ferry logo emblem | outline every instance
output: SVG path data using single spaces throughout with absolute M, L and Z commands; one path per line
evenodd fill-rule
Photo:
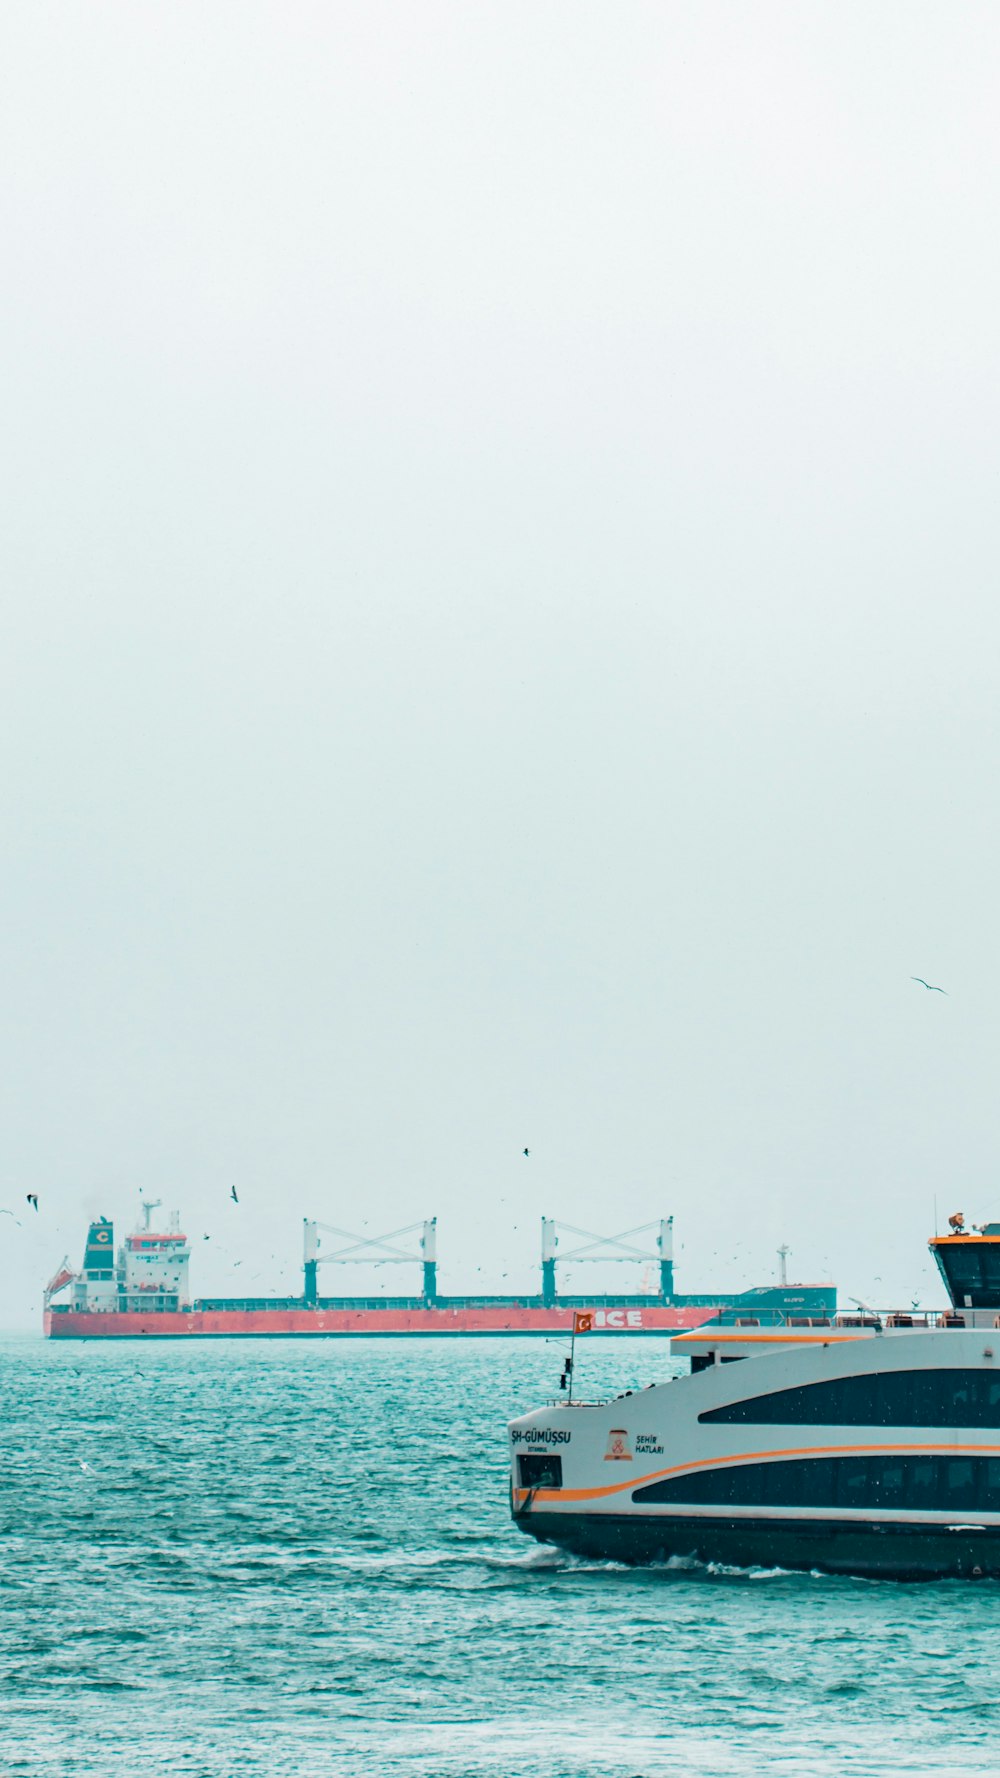
M 605 1460 L 611 1460 L 632 1461 L 632 1454 L 626 1429 L 612 1429 L 609 1434 L 608 1445 L 605 1455 Z

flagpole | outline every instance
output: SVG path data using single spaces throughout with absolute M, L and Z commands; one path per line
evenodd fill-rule
M 570 1366 L 569 1384 L 568 1405 L 572 1405 L 573 1395 L 574 1368 L 575 1352 L 576 1324 L 576 1312 L 574 1309 L 572 1320 Z

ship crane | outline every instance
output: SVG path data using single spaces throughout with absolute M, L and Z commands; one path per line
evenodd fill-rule
M 430 1307 L 437 1302 L 436 1217 L 374 1237 L 361 1236 L 352 1231 L 308 1219 L 304 1219 L 304 1304 L 314 1307 L 318 1301 L 318 1267 L 332 1262 L 366 1264 L 404 1264 L 423 1263 L 423 1300 Z M 320 1231 L 346 1241 L 348 1245 L 320 1253 Z M 399 1245 L 403 1240 L 419 1232 L 418 1252 Z
M 556 1266 L 556 1249 L 559 1243 L 558 1229 L 580 1237 L 585 1244 L 559 1254 L 561 1263 L 581 1261 L 647 1261 L 654 1258 L 659 1264 L 660 1280 L 659 1301 L 669 1304 L 674 1294 L 673 1265 L 673 1216 L 607 1237 L 546 1217 L 542 1217 L 542 1297 L 545 1308 L 557 1305 Z M 654 1247 L 635 1245 L 635 1238 L 647 1235 L 654 1229 L 658 1231 Z

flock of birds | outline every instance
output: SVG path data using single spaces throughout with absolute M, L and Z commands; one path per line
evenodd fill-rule
M 39 1213 L 39 1198 L 37 1193 L 29 1191 L 26 1195 L 26 1203 L 32 1207 L 36 1214 Z M 0 1207 L 0 1215 L 10 1216 L 19 1226 L 22 1226 L 13 1211 L 6 1207 Z M 230 1187 L 230 1198 L 234 1203 L 239 1204 L 239 1198 L 235 1184 Z M 204 1239 L 208 1240 L 209 1236 L 205 1234 Z
M 910 978 L 914 983 L 923 986 L 927 991 L 939 993 L 948 997 L 948 991 L 938 985 L 930 983 L 923 978 L 915 977 Z M 39 1198 L 37 1193 L 29 1191 L 26 1195 L 26 1201 L 36 1214 L 39 1213 Z M 230 1190 L 230 1198 L 233 1203 L 238 1205 L 240 1201 L 236 1185 L 232 1184 Z M 0 1211 L 0 1215 L 10 1216 L 21 1227 L 19 1220 L 9 1208 L 3 1207 Z M 530 1158 L 530 1149 L 526 1145 L 522 1151 L 523 1158 Z M 204 1234 L 203 1240 L 208 1241 L 210 1235 Z

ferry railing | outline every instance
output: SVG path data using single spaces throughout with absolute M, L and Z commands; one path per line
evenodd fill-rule
M 991 1310 L 965 1308 L 843 1311 L 831 1316 L 810 1316 L 790 1315 L 778 1310 L 763 1310 L 754 1316 L 742 1316 L 728 1311 L 710 1323 L 691 1330 L 692 1334 L 709 1336 L 713 1329 L 724 1328 L 728 1331 L 787 1328 L 821 1330 L 825 1328 L 882 1331 L 916 1331 L 955 1328 L 1000 1328 L 1000 1315 Z

